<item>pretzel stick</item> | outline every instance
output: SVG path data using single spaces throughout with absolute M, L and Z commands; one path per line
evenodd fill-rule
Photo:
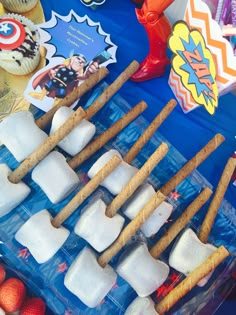
M 163 142 L 158 148 L 150 157 L 142 167 L 131 179 L 118 195 L 117 195 L 106 209 L 106 215 L 111 218 L 114 216 L 121 207 L 136 190 L 148 176 L 156 166 L 164 157 L 166 154 L 168 150 L 168 148 L 167 144 Z
M 224 196 L 236 166 L 236 159 L 234 158 L 229 158 L 229 159 L 224 169 L 212 200 L 207 213 L 201 227 L 199 234 L 199 239 L 204 243 L 208 242 L 207 241 L 213 225 L 219 208 Z
M 161 302 L 155 306 L 155 310 L 161 315 L 165 313 L 184 296 L 194 288 L 199 282 L 202 279 L 217 267 L 225 258 L 229 256 L 229 252 L 225 248 L 224 246 L 221 246 L 211 255 L 198 267 L 192 272 L 179 284 L 171 290 L 169 294 L 165 296 Z
M 173 189 L 184 179 L 186 178 L 186 174 L 188 174 L 187 176 L 205 160 L 225 139 L 221 134 L 217 134 L 198 152 L 196 156 L 187 163 L 177 172 L 175 176 L 174 176 L 161 188 L 161 192 L 165 195 L 168 196 Z
M 133 61 L 117 78 L 113 83 L 108 86 L 105 90 L 93 103 L 93 107 L 91 106 L 87 109 L 86 110 L 86 119 L 88 119 L 88 120 L 98 112 L 111 98 L 122 86 L 132 75 L 138 69 L 139 65 L 138 61 Z
M 27 158 L 10 174 L 8 178 L 10 182 L 15 183 L 19 183 L 22 178 L 50 152 L 63 138 L 69 134 L 74 127 L 80 123 L 85 116 L 85 113 L 82 108 L 78 108 L 66 121 L 58 130 L 50 136 Z
M 206 202 L 210 197 L 212 193 L 212 191 L 210 188 L 206 187 L 195 199 L 185 210 L 181 215 L 171 226 L 155 245 L 149 251 L 152 257 L 158 259 L 161 254 L 169 245 L 183 228 L 184 228 L 193 217 L 201 208 Z
M 117 156 L 114 156 L 110 161 L 106 163 L 104 167 L 83 187 L 71 201 L 61 210 L 51 222 L 54 227 L 57 228 L 75 211 L 90 194 L 95 191 L 95 190 L 108 175 L 121 163 L 121 159 Z
M 107 76 L 109 72 L 106 67 L 101 67 L 96 73 L 92 74 L 85 80 L 84 80 L 82 84 L 75 88 L 70 94 L 66 96 L 41 117 L 37 120 L 35 122 L 37 126 L 41 129 L 45 129 L 45 128 L 51 121 L 55 113 L 60 107 L 65 106 L 69 107 L 70 106 L 83 95 L 93 87 L 99 82 L 106 76 Z
M 130 223 L 124 228 L 115 242 L 98 258 L 98 263 L 104 268 L 109 262 L 128 241 L 138 230 L 143 224 L 151 215 L 155 210 L 167 197 L 167 195 L 164 195 L 161 188 L 149 201 Z M 218 135 L 215 137 L 207 144 L 188 162 L 178 171 L 176 175 L 169 180 L 165 185 L 168 189 L 163 190 L 168 194 L 169 194 L 175 186 L 173 186 L 173 181 L 176 186 L 183 180 L 199 165 L 208 157 L 213 150 L 217 148 L 224 139 L 222 135 Z M 220 137 L 221 141 L 218 140 Z M 170 187 L 172 189 L 169 191 Z
M 146 109 L 147 105 L 144 101 L 141 101 L 126 114 L 113 125 L 102 134 L 89 144 L 80 152 L 71 159 L 68 163 L 73 170 L 79 166 L 90 157 L 98 150 L 103 147 L 106 143 L 116 135 L 123 129 L 132 121 Z
M 139 152 L 140 150 L 148 141 L 153 135 L 159 127 L 174 109 L 177 103 L 174 99 L 171 99 L 158 115 L 157 115 L 148 127 L 143 133 L 138 140 L 124 157 L 123 160 L 128 163 L 131 163 L 136 156 Z

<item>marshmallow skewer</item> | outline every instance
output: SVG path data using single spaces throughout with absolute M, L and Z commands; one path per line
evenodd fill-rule
M 60 227 L 62 223 L 68 219 L 73 213 L 83 202 L 101 183 L 121 162 L 121 160 L 118 156 L 114 156 L 110 161 L 106 163 L 104 167 L 82 188 L 76 195 L 54 218 L 51 222 L 54 227 L 56 228 Z
M 79 166 L 90 157 L 98 150 L 101 148 L 111 139 L 123 129 L 147 108 L 147 104 L 143 101 L 141 101 L 126 114 L 120 119 L 116 122 L 108 129 L 102 134 L 89 144 L 80 152 L 76 155 L 68 162 L 69 166 L 73 169 L 75 169 Z
M 143 133 L 138 140 L 124 157 L 123 160 L 127 163 L 131 163 L 139 152 L 140 150 L 147 142 L 153 135 L 163 122 L 166 119 L 176 106 L 177 102 L 173 99 L 171 99 L 162 110 L 154 119 L 148 127 Z
M 46 139 L 44 143 L 37 148 L 34 152 L 19 165 L 8 177 L 9 181 L 15 184 L 20 182 L 23 177 L 36 165 L 44 158 L 45 158 L 50 151 L 68 134 L 69 134 L 74 127 L 80 123 L 85 116 L 85 112 L 82 108 L 78 108 L 70 118 L 53 134 Z
M 23 225 L 17 232 L 15 236 L 16 240 L 24 246 L 28 248 L 32 255 L 39 264 L 44 263 L 54 256 L 54 255 L 60 248 L 64 244 L 70 233 L 69 231 L 62 226 L 59 225 L 70 216 L 89 195 L 93 193 L 103 180 L 107 176 L 121 163 L 121 159 L 117 156 L 114 156 L 98 173 L 94 178 L 89 181 L 59 213 L 55 218 L 51 218 L 50 213 L 45 209 L 40 211 L 34 215 L 27 221 Z
M 189 292 L 205 277 L 210 273 L 225 259 L 229 256 L 229 252 L 227 250 L 224 246 L 221 246 L 210 256 L 199 266 L 186 277 L 181 283 L 171 290 L 169 294 L 165 296 L 163 300 L 155 306 L 156 312 L 161 315 L 164 314 L 176 303 L 184 296 Z
M 66 96 L 41 117 L 35 121 L 36 125 L 41 129 L 43 130 L 51 121 L 55 113 L 60 107 L 65 106 L 69 107 L 70 106 L 77 100 L 87 92 L 99 82 L 107 76 L 109 72 L 106 67 L 102 67 L 95 73 L 90 75 L 88 79 L 84 80 L 84 82 L 73 90 L 68 96 Z
M 229 158 L 229 159 L 224 169 L 216 189 L 216 191 L 214 195 L 210 205 L 208 209 L 208 211 L 202 224 L 201 227 L 199 234 L 199 240 L 204 243 L 206 243 L 208 239 L 210 233 L 219 208 L 224 196 L 231 179 L 233 173 L 236 167 L 236 159 L 234 158 Z
M 136 190 L 148 176 L 160 161 L 166 154 L 168 150 L 168 147 L 166 143 L 162 143 L 158 148 L 150 157 L 144 165 L 140 169 L 130 180 L 122 190 L 113 200 L 107 208 L 105 213 L 108 217 L 112 218 L 118 211 L 121 207 Z
M 212 193 L 212 191 L 210 188 L 206 187 L 197 197 L 186 209 L 181 215 L 171 226 L 160 239 L 149 251 L 152 257 L 157 259 L 165 249 L 166 249 L 179 233 L 188 223 L 199 210 L 206 202 L 210 197 Z
M 138 230 L 143 224 L 151 215 L 156 208 L 163 202 L 175 187 L 179 184 L 197 167 L 223 142 L 224 138 L 221 134 L 217 134 L 214 138 L 209 141 L 193 158 L 189 161 L 164 185 L 144 207 L 136 216 L 123 230 L 115 242 L 98 258 L 98 262 L 100 266 L 105 267 L 109 262 L 119 251 Z

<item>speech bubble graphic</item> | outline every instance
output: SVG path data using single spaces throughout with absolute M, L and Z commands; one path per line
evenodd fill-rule
M 97 55 L 103 55 L 103 65 L 107 65 L 109 63 L 116 62 L 115 54 L 116 52 L 117 46 L 112 43 L 110 39 L 110 35 L 104 32 L 101 27 L 100 23 L 93 22 L 87 15 L 80 17 L 73 10 L 66 16 L 61 16 L 54 12 L 53 11 L 51 20 L 43 24 L 39 25 L 40 33 L 42 39 L 42 43 L 47 49 L 47 53 L 46 58 L 49 59 L 53 57 L 61 57 L 66 58 L 70 57 L 74 54 L 83 54 L 88 62 L 92 61 Z

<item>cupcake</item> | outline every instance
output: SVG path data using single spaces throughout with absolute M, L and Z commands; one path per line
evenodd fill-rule
M 36 4 L 37 4 L 38 0 L 0 0 L 0 1 L 6 10 L 16 13 L 24 13 L 31 10 Z
M 14 14 L 7 14 L 0 17 L 0 66 L 8 72 L 12 74 L 19 75 L 23 75 L 27 74 L 31 72 L 36 68 L 39 63 L 40 59 L 39 42 L 39 33 L 34 23 L 25 17 L 20 15 Z

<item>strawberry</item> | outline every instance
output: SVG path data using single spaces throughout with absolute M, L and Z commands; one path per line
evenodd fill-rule
M 26 294 L 26 289 L 24 283 L 20 280 L 16 278 L 9 278 L 9 279 L 2 283 L 0 287 L 0 305 L 6 313 L 7 312 L 14 312 L 18 310 L 22 305 L 24 301 Z
M 40 298 L 36 297 L 34 297 L 26 300 L 21 309 L 20 312 L 21 315 L 44 315 L 46 310 L 46 305 L 44 301 Z
M 2 284 L 5 279 L 6 275 L 6 273 L 5 269 L 1 264 L 0 266 L 0 284 Z

